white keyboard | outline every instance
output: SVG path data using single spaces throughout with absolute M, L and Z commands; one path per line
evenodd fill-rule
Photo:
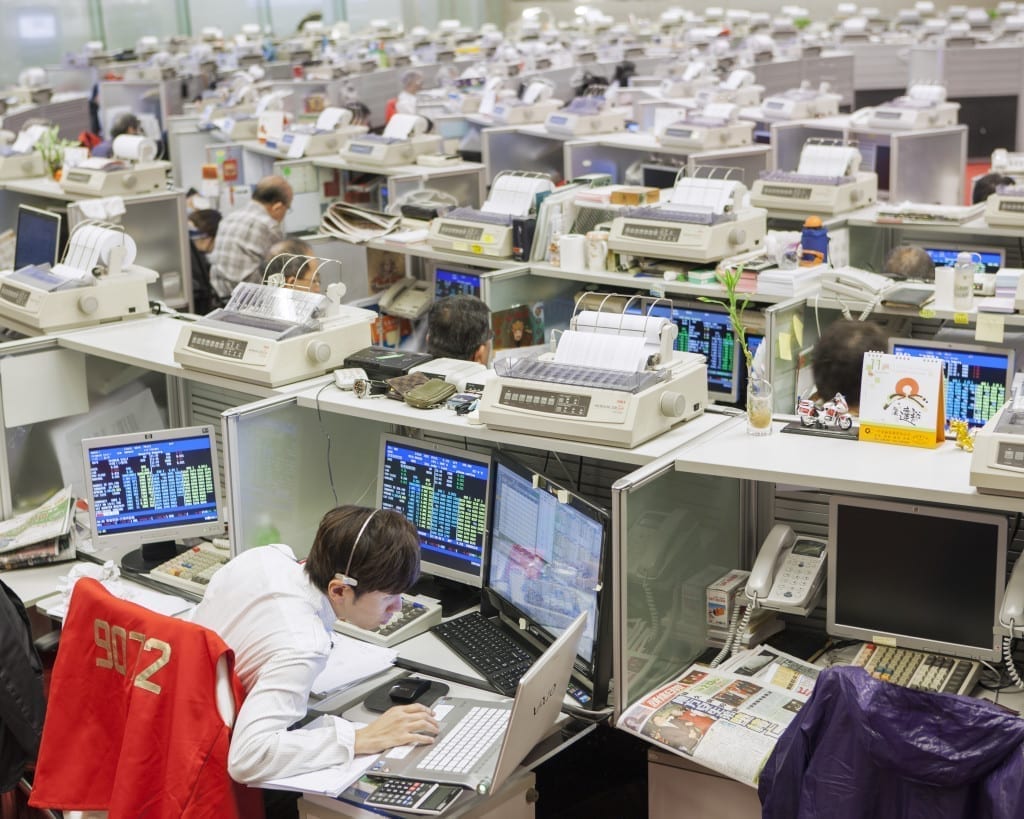
M 395 613 L 386 624 L 373 630 L 364 629 L 345 621 L 337 620 L 334 625 L 335 631 L 364 641 L 387 647 L 391 647 L 426 631 L 442 621 L 442 608 L 440 602 L 430 597 L 423 596 L 403 595 L 402 610 Z
M 482 706 L 474 706 L 459 722 L 457 726 L 447 734 L 417 766 L 417 768 L 454 773 L 465 773 L 470 771 L 495 742 L 500 740 L 504 733 L 511 713 L 508 709 L 489 708 Z
M 229 552 L 211 547 L 195 546 L 181 553 L 151 570 L 149 574 L 154 580 L 184 589 L 200 597 L 204 594 L 206 586 L 212 577 L 230 558 Z

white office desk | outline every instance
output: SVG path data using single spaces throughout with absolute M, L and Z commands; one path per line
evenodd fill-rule
M 626 464 L 643 465 L 674 450 L 725 423 L 730 416 L 707 413 L 678 425 L 666 432 L 632 449 L 573 441 L 560 438 L 540 438 L 530 432 L 528 420 L 524 420 L 522 432 L 509 432 L 489 429 L 486 425 L 475 424 L 447 409 L 418 410 L 402 402 L 384 398 L 357 399 L 353 393 L 330 386 L 322 390 L 318 387 L 308 387 L 295 395 L 299 406 L 335 413 L 470 439 L 477 443 L 520 446 L 532 448 L 549 446 L 559 452 Z
M 817 436 L 781 433 L 782 424 L 775 421 L 773 434 L 765 437 L 747 436 L 743 419 L 734 419 L 678 454 L 674 463 L 677 471 L 798 486 L 830 492 L 842 492 L 1000 511 L 1017 511 L 1021 500 L 979 493 L 969 482 L 970 455 L 947 441 L 932 449 L 836 439 Z

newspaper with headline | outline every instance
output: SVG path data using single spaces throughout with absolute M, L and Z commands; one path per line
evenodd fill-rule
M 809 697 L 820 668 L 767 646 L 757 646 L 736 655 L 717 669 L 699 664 L 690 665 L 679 677 L 652 690 L 623 712 L 617 726 L 711 769 L 756 788 L 760 773 L 780 736 Z

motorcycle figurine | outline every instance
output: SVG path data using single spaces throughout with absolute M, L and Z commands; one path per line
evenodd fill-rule
M 836 428 L 843 430 L 849 430 L 853 424 L 853 419 L 849 412 L 849 408 L 845 398 L 841 393 L 836 393 L 832 400 L 826 402 L 820 410 L 817 421 L 824 429 Z

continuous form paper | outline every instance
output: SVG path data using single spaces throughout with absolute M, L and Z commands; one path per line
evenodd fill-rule
M 561 335 L 555 355 L 555 363 L 629 372 L 636 372 L 644 369 L 647 358 L 645 339 L 640 336 L 621 336 L 604 333 L 568 330 Z

